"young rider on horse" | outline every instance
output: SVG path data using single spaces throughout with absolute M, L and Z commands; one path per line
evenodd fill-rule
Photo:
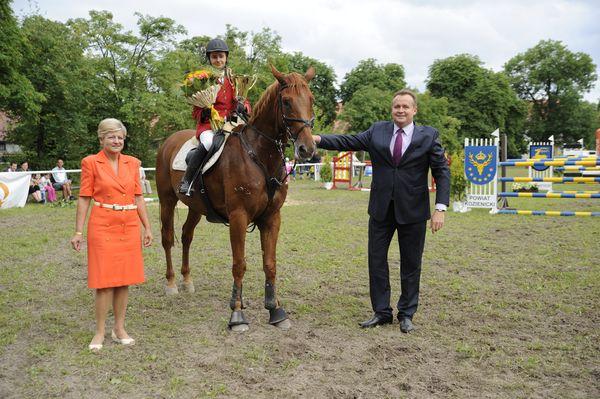
M 241 115 L 246 115 L 250 113 L 250 106 L 249 101 L 239 102 L 235 95 L 235 91 L 233 83 L 231 79 L 231 71 L 227 66 L 229 49 L 225 41 L 215 38 L 208 42 L 206 49 L 206 58 L 212 66 L 224 72 L 221 83 L 221 87 L 217 95 L 214 107 L 223 118 L 231 118 L 234 113 Z M 196 136 L 201 144 L 197 149 L 193 151 L 180 186 L 179 192 L 191 196 L 192 189 L 191 184 L 197 170 L 201 165 L 205 157 L 211 148 L 215 132 L 211 130 L 210 122 L 211 108 L 201 108 L 194 105 L 192 116 L 197 121 Z

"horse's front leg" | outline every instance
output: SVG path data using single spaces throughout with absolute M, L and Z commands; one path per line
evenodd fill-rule
M 281 305 L 277 296 L 276 287 L 276 248 L 279 232 L 281 219 L 279 211 L 259 225 L 261 236 L 261 244 L 263 255 L 263 267 L 265 275 L 265 307 L 269 312 L 269 323 L 283 329 L 288 329 L 291 325 L 286 312 Z
M 232 272 L 234 281 L 232 291 L 230 302 L 230 307 L 232 312 L 228 326 L 232 331 L 241 332 L 249 330 L 248 323 L 243 313 L 243 298 L 242 294 L 243 280 L 246 268 L 245 251 L 245 246 L 246 230 L 248 223 L 248 218 L 245 212 L 233 212 L 229 215 L 230 223 L 229 227 L 233 261 L 232 268 Z

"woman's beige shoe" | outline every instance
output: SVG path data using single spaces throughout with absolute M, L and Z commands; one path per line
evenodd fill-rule
M 122 345 L 133 345 L 135 344 L 135 340 L 132 338 L 125 338 L 121 339 L 117 337 L 117 336 L 113 329 L 111 332 L 112 339 L 113 341 Z
M 103 348 L 103 344 L 89 344 L 88 347 L 90 351 L 94 352 L 98 352 Z

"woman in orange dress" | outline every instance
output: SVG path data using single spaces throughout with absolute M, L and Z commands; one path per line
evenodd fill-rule
M 135 342 L 125 330 L 125 316 L 128 298 L 128 286 L 144 282 L 142 246 L 149 247 L 153 239 L 139 179 L 139 169 L 141 162 L 135 158 L 121 153 L 126 135 L 126 129 L 119 120 L 110 118 L 102 121 L 98 128 L 98 136 L 102 149 L 99 153 L 83 158 L 81 165 L 81 182 L 76 217 L 76 231 L 71 241 L 73 248 L 79 252 L 83 241 L 83 229 L 88 210 L 92 207 L 87 230 L 88 274 L 88 287 L 95 290 L 95 308 L 96 332 L 89 346 L 90 350 L 96 351 L 102 349 L 105 333 L 105 321 L 112 301 L 114 317 L 114 326 L 111 333 L 113 341 L 125 345 L 131 345 Z M 142 235 L 140 221 L 144 228 Z

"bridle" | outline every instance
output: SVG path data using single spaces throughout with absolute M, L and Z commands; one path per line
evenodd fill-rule
M 307 127 L 313 128 L 314 126 L 315 117 L 313 113 L 312 119 L 291 118 L 286 115 L 285 114 L 283 106 L 282 91 L 290 87 L 284 83 L 280 83 L 278 95 L 279 106 L 282 118 L 283 124 L 289 140 L 291 140 L 293 144 L 297 139 L 302 130 Z M 289 122 L 299 122 L 303 124 L 297 129 L 295 133 L 292 132 Z

